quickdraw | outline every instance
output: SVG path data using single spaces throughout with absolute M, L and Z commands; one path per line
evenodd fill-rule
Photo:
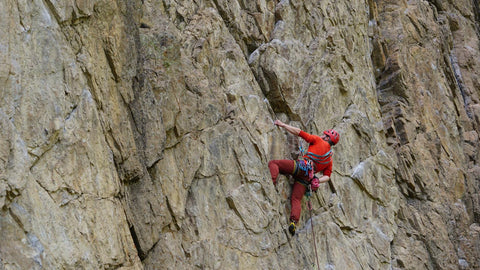
M 295 161 L 294 169 L 293 174 L 295 176 L 304 177 L 308 177 L 309 181 L 314 177 L 314 166 L 312 162 L 313 161 L 306 159 L 308 160 L 299 160 Z
M 309 160 L 299 160 L 294 162 L 294 170 L 293 175 L 296 181 L 309 189 L 307 191 L 312 189 L 315 193 L 316 192 L 320 185 L 319 179 L 314 175 L 314 167 L 313 163 Z M 304 180 L 307 175 L 308 177 L 308 181 Z

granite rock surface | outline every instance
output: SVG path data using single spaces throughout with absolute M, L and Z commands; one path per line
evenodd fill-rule
M 0 1 L 0 210 L 0 269 L 318 269 L 480 269 L 480 73 L 480 9 L 478 0 L 364 0 L 280 0 L 188 0 L 47 0 L 43 1 L 6 0 Z M 313 207 L 310 213 L 304 197 L 302 215 L 296 236 L 291 237 L 287 230 L 292 179 L 282 175 L 274 187 L 267 166 L 269 159 L 297 159 L 302 141 L 272 124 L 276 118 L 314 134 L 333 127 L 341 134 L 340 143 L 334 147 L 332 179 L 310 197 Z

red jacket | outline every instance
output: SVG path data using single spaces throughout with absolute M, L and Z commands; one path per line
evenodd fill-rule
M 332 171 L 332 161 L 331 157 L 333 154 L 330 144 L 319 136 L 309 134 L 303 131 L 300 131 L 299 136 L 309 143 L 309 145 L 306 156 L 305 154 L 303 159 L 310 159 L 315 165 L 315 173 L 323 171 L 323 175 L 329 176 L 330 178 Z

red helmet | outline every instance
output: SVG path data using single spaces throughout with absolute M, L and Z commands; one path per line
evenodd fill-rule
M 332 129 L 331 129 L 324 131 L 323 134 L 327 135 L 330 139 L 334 145 L 338 143 L 340 137 L 339 133 Z

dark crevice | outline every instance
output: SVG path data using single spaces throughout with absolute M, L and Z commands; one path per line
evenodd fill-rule
M 138 255 L 142 261 L 143 260 L 146 258 L 146 254 L 143 252 L 139 242 L 137 234 L 136 234 L 134 226 L 129 227 L 130 233 L 134 242 L 134 244 L 137 250 Z
M 283 93 L 288 91 L 280 88 L 278 81 L 277 75 L 273 72 L 268 70 L 264 70 L 263 68 L 259 67 L 259 71 L 263 72 L 263 79 L 257 77 L 257 74 L 254 74 L 257 81 L 265 96 L 269 102 L 275 114 L 283 113 L 287 115 L 291 121 L 301 121 L 301 117 L 296 113 L 292 109 L 288 103 Z
M 94 80 L 92 74 L 86 68 L 81 68 L 83 69 L 83 73 L 86 79 L 87 84 L 89 89 L 87 89 L 91 94 L 95 103 L 96 106 L 95 106 L 99 112 L 103 111 L 103 104 L 98 96 L 98 95 L 95 89 Z M 102 130 L 103 128 L 103 123 L 102 125 Z
M 165 196 L 166 204 L 170 214 L 172 218 L 172 221 L 173 227 L 174 225 L 177 230 L 180 230 L 180 228 L 177 221 L 176 217 L 170 202 L 169 201 L 168 196 Z
M 104 52 L 109 66 L 113 76 L 114 76 L 114 78 L 115 82 L 119 82 L 119 75 L 118 75 L 115 67 L 113 57 L 112 59 L 112 54 L 111 49 L 104 48 Z
M 56 9 L 53 3 L 49 0 L 45 0 L 46 5 L 53 15 L 59 25 L 61 24 L 61 18 L 56 10 Z
M 469 98 L 466 93 L 465 85 L 462 77 L 460 68 L 458 64 L 458 62 L 455 56 L 451 54 L 450 57 L 450 62 L 452 67 L 455 80 L 456 83 L 459 89 L 462 96 L 465 108 L 466 113 L 469 118 L 472 119 L 474 118 L 469 106 L 470 105 Z
M 246 59 L 248 62 L 248 56 L 250 56 L 254 51 L 258 49 L 259 46 L 256 44 L 252 44 L 246 43 L 247 48 L 247 52 L 248 54 Z

